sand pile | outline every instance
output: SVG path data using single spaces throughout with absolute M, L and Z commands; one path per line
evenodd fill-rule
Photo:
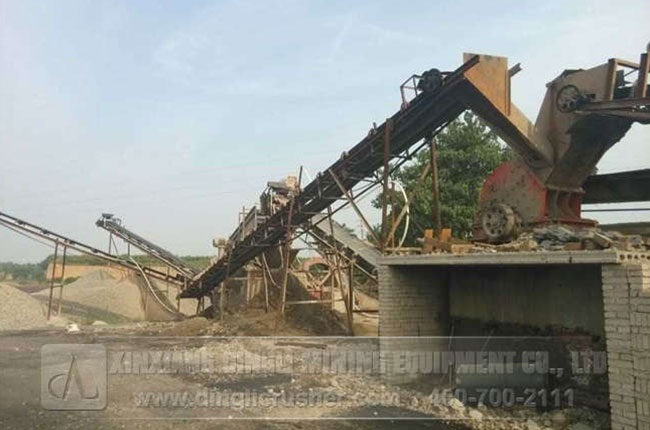
M 44 308 L 40 302 L 26 293 L 10 285 L 4 284 L 0 284 L 0 330 L 15 330 L 45 327 L 47 324 Z
M 141 295 L 138 285 L 127 278 L 121 280 L 114 278 L 110 273 L 100 269 L 90 273 L 74 282 L 65 286 L 63 290 L 63 302 L 74 302 L 86 306 L 126 317 L 135 320 L 141 320 L 145 318 L 141 303 Z M 47 289 L 36 294 L 44 296 L 50 294 Z M 55 293 L 58 299 L 58 288 Z

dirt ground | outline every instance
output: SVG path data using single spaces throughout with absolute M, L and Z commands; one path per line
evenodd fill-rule
M 155 327 L 125 326 L 121 328 L 85 329 L 80 333 L 66 333 L 62 330 L 10 332 L 0 333 L 0 428 L 13 429 L 36 429 L 45 428 L 78 429 L 82 428 L 113 429 L 135 428 L 184 429 L 232 428 L 237 429 L 291 429 L 314 428 L 320 429 L 421 428 L 466 428 L 461 423 L 449 424 L 439 420 L 414 422 L 366 420 L 353 418 L 378 412 L 339 408 L 324 409 L 317 407 L 301 408 L 281 407 L 267 410 L 253 409 L 234 410 L 230 408 L 140 407 L 134 400 L 135 393 L 148 392 L 195 392 L 202 389 L 221 390 L 256 390 L 262 392 L 288 390 L 292 387 L 323 386 L 305 374 L 299 381 L 290 375 L 262 375 L 258 376 L 214 374 L 207 375 L 169 374 L 123 375 L 108 374 L 108 403 L 105 409 L 98 411 L 46 411 L 41 405 L 41 385 L 40 348 L 47 344 L 103 344 L 110 351 L 128 350 L 197 348 L 208 345 L 219 350 L 227 344 L 230 349 L 258 343 L 255 339 L 237 339 L 231 340 L 190 337 L 177 338 L 150 336 Z M 394 416 L 398 414 L 413 415 L 414 411 L 378 409 L 379 413 Z M 271 345 L 279 341 L 271 338 L 267 343 Z M 146 337 L 137 334 L 147 333 Z
M 59 428 L 64 429 L 96 428 L 101 429 L 209 429 L 217 428 L 240 429 L 470 429 L 482 430 L 515 429 L 523 430 L 574 429 L 569 424 L 587 420 L 593 429 L 606 428 L 606 417 L 577 410 L 561 412 L 568 418 L 563 425 L 547 426 L 552 415 L 529 409 L 503 411 L 470 408 L 456 403 L 440 403 L 433 400 L 430 387 L 400 387 L 387 384 L 376 374 L 321 370 L 313 371 L 313 358 L 342 351 L 378 351 L 378 338 L 326 337 L 314 336 L 311 330 L 290 320 L 282 321 L 275 314 L 252 310 L 239 315 L 231 315 L 223 322 L 194 318 L 179 322 L 157 323 L 131 323 L 109 326 L 82 326 L 80 332 L 68 333 L 63 328 L 0 333 L 0 428 L 15 429 Z M 42 375 L 41 347 L 53 344 L 103 346 L 107 352 L 107 405 L 101 410 L 49 410 L 43 407 L 42 381 L 48 378 Z M 153 359 L 146 365 L 136 357 L 162 351 L 166 354 L 185 354 L 185 364 L 205 363 L 202 357 L 219 357 L 219 363 L 207 368 L 165 367 L 164 362 Z M 278 401 L 271 404 L 236 404 L 243 396 L 262 395 Z M 216 395 L 224 396 L 232 403 L 201 403 L 199 396 L 204 400 Z M 330 402 L 299 403 L 298 395 L 313 396 Z M 271 368 L 258 366 L 268 356 L 282 359 Z M 283 336 L 268 336 L 280 330 Z
M 180 321 L 160 322 L 133 321 L 126 318 L 112 318 L 108 309 L 101 316 L 96 308 L 64 300 L 63 317 L 78 323 L 81 331 L 69 333 L 64 326 L 0 332 L 0 428 L 15 429 L 59 428 L 64 429 L 96 428 L 101 429 L 209 429 L 217 428 L 240 429 L 373 429 L 582 430 L 608 428 L 606 415 L 578 409 L 557 411 L 563 418 L 559 423 L 552 420 L 552 413 L 526 408 L 507 410 L 466 407 L 455 399 L 437 399 L 430 384 L 406 386 L 389 385 L 375 372 L 340 371 L 333 358 L 342 353 L 379 353 L 379 342 L 376 333 L 376 317 L 360 314 L 355 327 L 358 337 L 350 337 L 341 310 L 319 305 L 290 306 L 284 316 L 255 306 L 227 311 L 223 319 L 191 318 Z M 51 410 L 46 401 L 66 391 L 70 381 L 73 392 L 83 395 L 75 378 L 86 380 L 90 373 L 93 378 L 102 377 L 106 382 L 106 403 L 100 410 Z M 53 365 L 41 348 L 60 344 L 102 349 L 108 371 L 84 368 L 76 374 L 67 354 Z M 61 365 L 66 385 L 51 386 L 51 368 Z M 89 325 L 98 316 L 105 322 L 100 325 Z M 188 367 L 178 366 L 178 356 Z M 589 427 L 572 427 L 587 422 Z M 198 365 L 210 364 L 207 369 Z

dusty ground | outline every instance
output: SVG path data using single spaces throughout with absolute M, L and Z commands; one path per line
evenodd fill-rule
M 308 327 L 295 326 L 291 321 L 282 321 L 262 311 L 250 311 L 239 318 L 232 316 L 222 323 L 199 318 L 176 323 L 131 323 L 120 326 L 83 327 L 80 333 L 67 333 L 62 329 L 3 332 L 0 337 L 0 428 L 15 429 L 59 428 L 66 429 L 90 428 L 105 429 L 137 428 L 188 429 L 226 428 L 243 429 L 299 429 L 306 428 L 329 429 L 460 429 L 471 428 L 479 430 L 504 429 L 537 430 L 546 428 L 573 429 L 576 421 L 587 421 L 591 428 L 603 428 L 599 422 L 603 417 L 577 411 L 564 411 L 567 421 L 560 425 L 548 425 L 552 416 L 525 409 L 505 411 L 468 408 L 454 403 L 435 403 L 426 387 L 396 387 L 387 385 L 377 375 L 306 371 L 310 363 L 304 354 L 343 350 L 375 351 L 378 347 L 376 338 L 315 337 Z M 108 351 L 110 368 L 116 363 L 133 363 L 137 361 L 130 353 L 158 351 L 204 353 L 222 357 L 245 357 L 246 363 L 257 363 L 254 358 L 270 353 L 291 357 L 295 366 L 274 371 L 233 371 L 233 362 L 221 363 L 208 371 L 161 373 L 159 368 L 148 374 L 121 374 L 109 369 L 107 407 L 99 411 L 51 411 L 41 407 L 41 347 L 47 344 L 103 344 Z M 197 392 L 226 394 L 259 393 L 278 399 L 301 393 L 332 394 L 333 403 L 306 405 L 296 403 L 250 406 L 196 404 Z M 389 395 L 380 399 L 399 399 L 394 403 L 367 401 L 367 394 Z M 267 336 L 279 329 L 283 337 Z M 188 397 L 170 398 L 175 392 Z M 240 335 L 253 332 L 255 337 Z
M 189 429 L 219 428 L 250 429 L 264 428 L 277 429 L 465 429 L 488 430 L 583 430 L 607 428 L 607 416 L 577 409 L 559 411 L 562 421 L 553 420 L 553 414 L 524 408 L 507 410 L 465 407 L 457 401 L 435 399 L 431 384 L 398 387 L 386 384 L 378 374 L 333 371 L 329 369 L 312 370 L 319 357 L 343 351 L 378 352 L 378 340 L 374 337 L 349 337 L 341 314 L 319 305 L 290 306 L 284 318 L 259 308 L 246 308 L 229 311 L 223 320 L 209 320 L 201 317 L 166 323 L 135 322 L 111 312 L 118 309 L 101 309 L 70 301 L 63 301 L 63 316 L 81 324 L 81 332 L 69 333 L 63 328 L 42 328 L 18 332 L 0 331 L 0 428 L 15 429 L 50 428 L 74 429 L 83 428 L 112 429 L 132 428 Z M 103 410 L 91 411 L 48 410 L 41 404 L 41 347 L 50 344 L 102 345 L 107 349 L 108 372 L 107 405 Z M 164 372 L 164 367 L 143 365 L 144 373 L 133 372 L 130 366 L 143 363 L 137 353 L 151 359 L 151 354 L 162 353 L 169 357 L 181 353 L 190 364 L 203 363 L 202 357 L 218 357 L 222 360 L 206 371 L 194 372 L 185 370 Z M 364 317 L 359 313 L 357 334 L 376 335 L 376 319 L 371 315 Z M 278 402 L 272 404 L 241 404 L 242 396 L 261 396 Z M 238 403 L 235 404 L 203 404 L 200 400 L 217 394 Z M 272 356 L 281 369 L 260 369 L 262 361 Z M 305 404 L 296 399 L 300 395 L 328 401 Z M 99 318 L 109 323 L 96 326 L 84 324 Z M 42 304 L 33 299 L 35 308 Z M 586 423 L 588 427 L 574 427 Z
M 261 377 L 212 375 L 208 376 L 155 374 L 151 375 L 109 375 L 108 405 L 103 411 L 49 411 L 42 408 L 40 402 L 40 349 L 44 344 L 61 343 L 102 343 L 111 351 L 135 349 L 195 348 L 208 344 L 218 348 L 219 343 L 224 341 L 195 338 L 162 338 L 133 336 L 137 330 L 130 328 L 106 329 L 102 333 L 85 329 L 82 333 L 68 334 L 59 330 L 22 332 L 6 332 L 0 335 L 0 428 L 17 429 L 59 428 L 64 429 L 94 428 L 101 429 L 142 428 L 178 429 L 186 428 L 197 429 L 218 428 L 255 429 L 259 428 L 288 429 L 317 428 L 321 429 L 420 428 L 465 428 L 460 422 L 450 426 L 441 421 L 407 422 L 345 419 L 351 416 L 367 416 L 373 412 L 337 408 L 324 410 L 317 408 L 302 409 L 282 408 L 270 410 L 251 409 L 235 410 L 228 408 L 146 408 L 135 406 L 134 392 L 194 392 L 205 388 L 226 390 L 241 389 L 278 392 L 293 384 L 291 376 L 275 377 Z M 413 415 L 411 410 L 377 410 L 392 417 L 398 414 Z M 326 418 L 318 421 L 300 422 L 293 419 L 300 418 Z M 314 384 L 305 379 L 306 384 Z

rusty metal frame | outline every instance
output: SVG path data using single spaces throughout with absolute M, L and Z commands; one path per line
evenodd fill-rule
M 289 205 L 289 210 L 288 225 L 286 231 L 286 238 L 283 255 L 283 276 L 282 285 L 280 314 L 284 316 L 286 304 L 286 299 L 287 285 L 290 267 L 291 244 L 293 240 L 293 234 L 294 228 L 292 224 L 293 210 L 296 198 L 292 195 Z
M 349 264 L 353 264 L 357 270 L 358 270 L 363 274 L 369 279 L 375 282 L 379 282 L 378 281 L 377 277 L 373 275 L 366 270 L 362 267 L 352 258 L 351 258 L 343 252 L 335 245 L 328 243 L 328 241 L 321 237 L 311 229 L 306 231 L 306 236 L 312 238 L 316 241 L 322 245 L 326 247 L 334 253 L 339 256 Z
M 32 238 L 40 238 L 56 244 L 57 242 L 61 245 L 84 254 L 112 263 L 133 271 L 139 271 L 137 267 L 131 262 L 114 255 L 53 232 L 44 228 L 4 213 L 0 211 L 0 224 L 14 231 Z M 165 273 L 149 267 L 141 266 L 148 276 L 162 281 L 169 282 L 179 285 L 183 285 L 182 280 L 172 277 L 168 277 Z
M 137 234 L 121 225 L 121 221 L 112 215 L 102 214 L 102 217 L 97 220 L 95 224 L 109 233 L 109 255 L 111 252 L 111 243 L 115 249 L 117 255 L 117 247 L 114 241 L 114 236 L 117 236 L 127 243 L 128 253 L 130 256 L 130 245 L 132 245 L 159 261 L 169 268 L 175 270 L 178 274 L 184 278 L 191 279 L 196 274 L 196 270 L 191 267 L 179 258 L 164 248 Z
M 465 73 L 479 63 L 479 56 L 473 56 L 460 67 L 453 72 L 445 76 L 441 85 L 432 91 L 421 93 L 406 106 L 391 117 L 394 126 L 390 141 L 390 157 L 395 158 L 418 143 L 426 136 L 435 133 L 467 109 L 458 96 L 462 82 L 466 82 Z M 286 240 L 287 220 L 291 213 L 292 224 L 299 225 L 308 222 L 313 215 L 325 209 L 342 196 L 341 190 L 332 178 L 319 175 L 316 179 L 308 184 L 296 198 L 296 203 L 291 209 L 286 207 L 269 217 L 261 226 L 235 245 L 232 251 L 231 263 L 235 271 L 269 247 L 280 245 Z M 349 190 L 363 180 L 372 176 L 382 165 L 382 137 L 387 123 L 383 123 L 328 168 L 339 177 L 344 188 Z M 183 298 L 196 297 L 207 294 L 224 279 L 226 270 L 226 261 L 222 258 L 198 274 L 187 289 L 181 293 Z M 199 281 L 203 282 L 199 288 Z
M 608 61 L 608 80 L 606 84 L 604 101 L 610 101 L 614 100 L 614 93 L 616 82 L 616 76 L 619 66 L 630 69 L 639 71 L 639 78 L 645 69 L 645 78 L 641 78 L 647 81 L 648 69 L 648 54 L 644 52 L 641 56 L 641 64 L 636 63 L 622 59 L 616 58 L 610 58 Z
M 375 241 L 376 244 L 381 247 L 383 240 L 378 238 L 372 227 L 360 209 L 356 204 L 353 197 L 350 193 L 350 191 L 345 188 L 340 180 L 333 171 L 329 170 L 329 172 L 336 184 L 339 188 L 347 200 L 361 220 Z
M 406 108 L 408 105 L 410 100 L 408 100 L 407 95 L 407 91 L 413 91 L 415 98 L 420 94 L 420 90 L 418 88 L 418 83 L 421 78 L 421 75 L 413 74 L 403 82 L 400 86 L 400 93 L 402 101 L 402 108 Z
M 355 268 L 372 280 L 376 282 L 377 278 L 373 276 L 359 266 L 342 251 L 338 249 L 336 243 L 333 245 L 318 236 L 311 230 L 305 230 L 298 234 L 295 227 L 292 237 L 287 239 L 285 243 L 285 256 L 289 255 L 287 249 L 294 241 L 300 239 L 308 245 L 305 249 L 312 250 L 320 254 L 325 258 L 329 260 L 330 256 L 320 248 L 311 245 L 302 235 L 306 233 L 308 237 L 315 238 L 318 242 L 323 244 L 333 255 L 334 262 L 329 261 L 330 272 L 327 274 L 331 282 L 330 289 L 330 299 L 286 300 L 286 287 L 289 273 L 298 273 L 302 271 L 294 270 L 287 266 L 288 259 L 283 260 L 283 271 L 282 292 L 279 316 L 282 318 L 286 310 L 286 306 L 309 304 L 329 304 L 334 309 L 334 303 L 343 301 L 345 305 L 346 317 L 350 334 L 354 335 L 353 321 L 354 317 L 354 279 L 349 276 L 347 285 L 344 284 L 341 274 L 343 270 L 347 270 L 352 276 Z M 335 299 L 335 291 L 338 287 L 342 298 Z M 330 212 L 326 218 L 332 224 L 331 208 L 328 208 Z M 321 292 L 324 283 L 320 286 Z M 341 262 L 345 259 L 345 265 Z M 352 297 L 351 301 L 347 297 Z M 289 248 L 294 250 L 297 248 Z

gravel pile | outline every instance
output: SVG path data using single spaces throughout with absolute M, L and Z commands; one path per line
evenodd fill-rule
M 47 327 L 47 322 L 43 305 L 28 294 L 10 285 L 4 284 L 0 284 L 0 330 L 15 330 Z
M 73 302 L 90 307 L 120 315 L 135 320 L 143 320 L 145 316 L 142 308 L 140 291 L 138 285 L 129 279 L 116 279 L 109 272 L 98 270 L 88 274 L 74 282 L 63 287 L 63 302 Z M 37 295 L 48 295 L 50 291 L 40 291 Z M 58 288 L 56 292 L 58 297 Z

